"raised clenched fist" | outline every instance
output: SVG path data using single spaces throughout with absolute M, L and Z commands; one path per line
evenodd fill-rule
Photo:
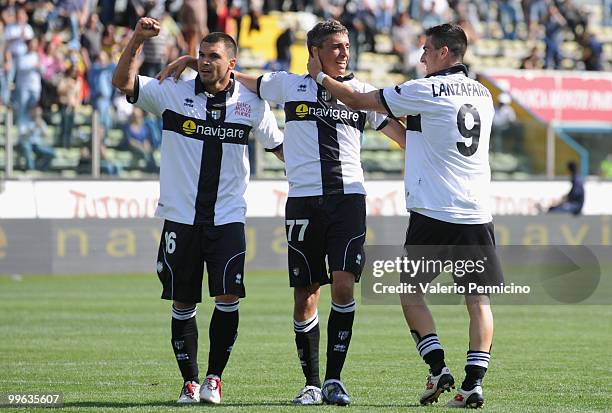
M 144 17 L 137 22 L 134 35 L 138 37 L 143 40 L 154 37 L 158 35 L 160 30 L 160 25 L 158 21 L 152 18 Z

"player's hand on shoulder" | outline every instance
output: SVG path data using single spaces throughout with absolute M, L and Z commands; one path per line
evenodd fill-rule
M 159 83 L 161 83 L 167 78 L 173 75 L 174 81 L 177 82 L 180 78 L 181 75 L 187 67 L 190 67 L 195 61 L 197 66 L 197 59 L 189 55 L 185 55 L 180 57 L 173 61 L 169 64 L 154 77 L 159 80 Z
M 160 31 L 160 26 L 159 22 L 155 19 L 147 17 L 139 18 L 135 28 L 134 36 L 142 40 L 154 37 L 158 35 Z

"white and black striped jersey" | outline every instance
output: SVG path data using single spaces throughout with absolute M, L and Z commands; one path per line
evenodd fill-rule
M 335 194 L 365 194 L 363 173 L 360 160 L 360 151 L 366 118 L 374 129 L 382 129 L 387 123 L 387 117 L 376 112 L 354 111 L 335 99 L 326 89 L 319 85 L 308 75 L 300 75 L 283 72 L 274 72 L 266 74 L 258 79 L 257 90 L 260 97 L 271 102 L 284 105 L 285 119 L 285 140 L 283 146 L 286 171 L 289 184 L 289 197 L 299 197 Z M 337 79 L 346 82 L 360 92 L 376 90 L 373 86 L 360 82 L 351 76 Z
M 401 85 L 380 90 L 381 99 L 390 115 L 399 117 L 407 115 L 405 170 L 406 209 L 443 221 L 462 224 L 479 224 L 492 222 L 489 203 L 490 171 L 488 151 L 494 108 L 491 95 L 487 88 L 478 82 L 467 77 L 467 70 L 464 65 L 458 65 L 430 75 L 425 78 L 408 81 Z
M 167 79 L 161 84 L 155 79 L 139 75 L 134 96 L 129 100 L 145 110 L 161 117 L 163 121 L 160 178 L 160 197 L 155 216 L 185 224 L 209 224 L 218 225 L 245 221 L 246 205 L 244 194 L 249 180 L 248 141 L 250 131 L 269 150 L 282 144 L 283 137 L 268 104 L 233 79 L 227 89 L 213 95 L 206 93 L 199 77 L 189 81 L 174 81 Z

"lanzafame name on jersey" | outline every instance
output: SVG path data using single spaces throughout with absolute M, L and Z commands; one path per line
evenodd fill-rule
M 433 97 L 444 96 L 489 96 L 490 94 L 487 88 L 480 84 L 468 83 L 440 83 L 439 85 L 433 84 L 431 85 Z M 436 93 L 436 86 L 438 89 L 438 93 Z

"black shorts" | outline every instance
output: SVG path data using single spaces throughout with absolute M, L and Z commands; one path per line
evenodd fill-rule
M 209 292 L 211 297 L 228 294 L 245 297 L 244 278 L 244 264 L 246 247 L 244 223 L 232 223 L 216 226 L 207 224 L 189 225 L 165 220 L 159 247 L 157 263 L 157 274 L 163 286 L 162 298 L 187 303 L 201 303 L 203 272 L 205 262 L 207 267 Z
M 335 271 L 345 271 L 353 274 L 358 283 L 365 261 L 364 245 L 366 234 L 366 217 L 365 196 L 360 194 L 349 194 L 345 195 L 331 195 L 307 197 L 291 197 L 286 200 L 286 232 L 288 244 L 288 264 L 290 287 L 302 287 L 317 283 L 321 285 L 330 284 L 330 275 Z
M 411 266 L 411 273 L 401 272 L 401 282 L 414 284 L 431 282 L 442 272 L 452 272 L 454 282 L 467 288 L 471 284 L 479 286 L 490 286 L 503 284 L 503 274 L 500 262 L 495 250 L 495 240 L 493 223 L 477 224 L 455 224 L 431 218 L 413 211 L 410 216 L 404 247 L 408 258 L 421 267 Z

